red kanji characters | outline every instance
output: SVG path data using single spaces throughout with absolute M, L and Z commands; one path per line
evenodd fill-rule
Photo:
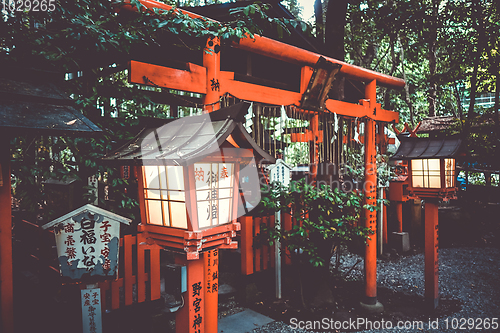
M 102 268 L 105 270 L 109 270 L 111 265 L 111 260 L 109 259 L 105 259 L 104 263 L 102 264 Z
M 204 181 L 204 171 L 201 167 L 198 171 L 198 168 L 196 168 L 195 171 L 195 177 L 197 181 Z
M 72 235 L 68 235 L 67 238 L 64 243 L 68 246 L 73 246 L 75 243 L 75 241 Z
M 69 260 L 70 259 L 75 259 L 76 257 L 76 248 L 72 247 L 67 247 L 66 252 L 65 252 Z
M 221 171 L 220 175 L 220 179 L 224 179 L 229 177 L 228 174 L 227 168 L 224 166 Z
M 101 250 L 101 254 L 106 258 L 108 258 L 108 257 L 110 253 L 110 249 L 107 247 L 105 247 L 105 248 Z
M 108 229 L 112 227 L 112 226 L 109 221 L 105 221 L 105 223 L 104 221 L 100 227 L 100 228 L 104 229 L 104 233 L 107 233 Z
M 74 231 L 74 225 L 73 223 L 69 223 L 64 226 L 64 231 L 67 233 L 73 233 Z
M 103 243 L 107 243 L 110 242 L 111 238 L 111 235 L 109 233 L 105 233 L 101 235 L 100 236 L 100 237 Z

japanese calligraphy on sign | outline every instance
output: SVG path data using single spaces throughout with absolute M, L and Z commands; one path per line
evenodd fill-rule
M 84 274 L 88 274 L 91 276 L 107 276 L 112 277 L 116 274 L 118 263 L 120 228 L 120 223 L 129 224 L 131 220 L 91 205 L 86 205 L 70 213 L 43 226 L 44 229 L 53 227 L 55 235 L 61 275 L 67 277 L 74 279 L 81 279 Z
M 192 327 L 190 327 L 190 332 L 194 332 L 197 333 L 201 331 L 203 320 L 203 312 L 200 305 L 202 302 L 203 293 L 201 281 L 196 283 L 192 284 L 192 298 L 193 306 L 194 310 L 192 323 Z
M 198 208 L 198 219 L 200 228 L 231 222 L 232 195 L 233 189 L 233 164 L 229 163 L 196 163 L 194 166 L 194 174 L 196 189 L 196 193 Z
M 89 188 L 92 188 L 91 191 L 94 198 L 93 204 L 95 205 L 98 204 L 98 177 L 97 179 L 96 175 L 93 175 L 89 177 L 88 178 L 88 184 Z
M 291 167 L 282 160 L 278 159 L 275 164 L 272 165 L 268 167 L 271 182 L 275 181 L 280 183 L 285 186 L 288 186 L 290 182 L 290 177 Z
M 102 333 L 101 301 L 101 296 L 99 288 L 95 289 L 85 289 L 81 290 L 82 313 L 83 333 Z
M 218 266 L 219 262 L 218 253 L 218 249 L 214 249 L 206 252 L 207 263 L 206 264 L 207 267 L 205 280 L 206 286 L 206 293 L 218 293 Z

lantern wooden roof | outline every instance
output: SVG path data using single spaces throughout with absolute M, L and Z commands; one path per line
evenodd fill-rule
M 274 163 L 276 159 L 260 148 L 243 126 L 244 116 L 250 104 L 242 102 L 213 112 L 197 116 L 184 117 L 168 123 L 157 128 L 145 128 L 130 142 L 103 158 L 106 161 L 132 165 L 189 165 L 217 152 L 222 147 L 252 149 L 258 160 L 264 159 L 270 163 Z
M 459 154 L 462 142 L 461 138 L 455 136 L 441 139 L 428 138 L 399 137 L 401 143 L 395 155 L 390 158 L 393 160 L 425 159 L 454 158 Z

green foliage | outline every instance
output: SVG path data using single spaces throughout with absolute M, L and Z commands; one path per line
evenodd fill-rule
M 131 1 L 139 12 L 135 15 L 126 13 L 118 15 L 114 11 L 128 4 L 124 1 L 115 2 L 82 0 L 77 2 L 66 0 L 60 0 L 54 11 L 38 12 L 17 12 L 13 15 L 8 15 L 6 21 L 0 20 L 0 58 L 19 61 L 24 60 L 34 61 L 31 65 L 45 65 L 67 69 L 84 68 L 103 63 L 107 60 L 111 63 L 120 60 L 135 47 L 155 46 L 166 32 L 178 36 L 180 45 L 190 48 L 204 48 L 207 38 L 220 38 L 222 43 L 237 41 L 242 38 L 253 38 L 255 33 L 262 33 L 264 28 L 275 28 L 280 36 L 289 32 L 288 27 L 298 27 L 305 31 L 308 27 L 305 23 L 295 20 L 269 17 L 266 12 L 271 6 L 259 2 L 243 7 L 233 8 L 230 13 L 235 18 L 225 24 L 201 17 L 191 17 L 175 7 L 167 11 L 156 9 L 147 11 L 139 1 Z
M 336 188 L 332 189 L 328 186 L 322 185 L 318 188 L 302 180 L 300 181 L 292 181 L 288 188 L 282 186 L 278 183 L 274 183 L 262 189 L 263 196 L 259 207 L 260 213 L 269 214 L 279 211 L 288 212 L 292 206 L 292 216 L 298 222 L 290 231 L 280 227 L 272 228 L 267 228 L 263 225 L 264 230 L 260 237 L 271 244 L 277 239 L 296 257 L 299 252 L 314 267 L 322 266 L 327 268 L 335 248 L 345 245 L 355 240 L 365 240 L 371 232 L 368 228 L 357 226 L 363 222 L 360 214 L 362 206 L 362 196 L 355 192 L 344 192 Z
M 133 217 L 137 214 L 137 202 L 126 193 L 133 186 L 121 178 L 117 169 L 103 164 L 99 159 L 116 146 L 132 138 L 138 131 L 139 118 L 143 116 L 161 118 L 168 118 L 170 110 L 169 106 L 153 103 L 144 90 L 160 92 L 160 88 L 144 88 L 129 84 L 125 64 L 136 51 L 162 46 L 166 51 L 172 43 L 189 49 L 200 50 L 205 48 L 207 39 L 220 38 L 222 45 L 244 38 L 253 38 L 255 33 L 261 33 L 263 28 L 276 27 L 279 34 L 288 33 L 290 26 L 308 28 L 297 21 L 271 18 L 266 13 L 270 5 L 256 3 L 245 7 L 233 9 L 233 21 L 222 23 L 199 17 L 191 17 L 174 7 L 169 11 L 147 10 L 136 0 L 130 2 L 139 12 L 132 13 L 123 9 L 126 1 L 59 0 L 55 9 L 51 11 L 31 11 L 8 13 L 0 21 L 0 60 L 4 65 L 13 64 L 22 67 L 40 68 L 60 73 L 73 73 L 74 79 L 63 81 L 65 92 L 72 95 L 78 108 L 105 132 L 98 138 L 44 137 L 18 137 L 13 140 L 13 153 L 14 195 L 18 199 L 21 208 L 36 214 L 41 206 L 47 208 L 48 199 L 42 183 L 49 179 L 75 179 L 85 184 L 89 176 L 96 175 L 105 187 L 106 201 L 101 194 L 99 204 L 118 213 Z M 95 199 L 90 188 L 85 187 L 84 199 L 89 203 Z M 51 218 L 54 213 L 45 209 L 46 217 Z M 206 52 L 219 51 L 207 48 Z
M 418 1 L 406 0 L 404 1 L 363 1 L 349 4 L 345 34 L 346 61 L 357 65 L 402 78 L 403 67 L 405 72 L 410 93 L 410 99 L 415 110 L 415 123 L 428 116 L 430 92 L 436 84 L 436 115 L 453 115 L 460 117 L 462 112 L 460 103 L 464 93 L 471 85 L 471 80 L 475 77 L 473 73 L 474 61 L 479 57 L 478 83 L 477 92 L 496 91 L 496 75 L 499 70 L 499 44 L 500 36 L 498 7 L 493 0 L 479 1 L 454 0 L 450 1 L 432 0 Z M 391 102 L 384 107 L 399 111 L 402 122 L 409 121 L 409 106 L 403 97 L 404 91 L 399 92 L 380 89 L 379 94 L 384 96 L 384 102 Z M 436 70 L 433 74 L 430 67 L 430 44 L 435 44 Z M 482 50 L 480 40 L 483 35 Z

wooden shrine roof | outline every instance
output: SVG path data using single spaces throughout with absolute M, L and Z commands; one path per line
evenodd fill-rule
M 261 148 L 251 137 L 242 124 L 249 105 L 248 103 L 239 103 L 207 114 L 181 118 L 156 128 L 145 128 L 132 140 L 120 148 L 104 157 L 103 160 L 122 164 L 149 165 L 161 164 L 170 165 L 186 165 L 194 163 L 210 155 L 218 153 L 222 144 L 229 142 L 228 146 L 252 149 L 258 159 L 264 159 L 274 164 L 275 159 Z
M 462 139 L 456 136 L 452 136 L 443 139 L 439 139 L 406 137 L 399 137 L 400 145 L 396 153 L 390 158 L 394 160 L 423 159 L 432 158 L 455 158 L 460 151 L 462 143 Z
M 94 124 L 80 112 L 72 106 L 74 102 L 66 97 L 54 84 L 14 80 L 9 78 L 4 78 L 0 77 L 0 130 L 8 132 L 12 134 L 19 134 L 24 132 L 35 133 L 41 133 L 51 135 L 90 135 L 102 132 L 102 130 Z
M 448 129 L 458 120 L 455 116 L 437 116 L 435 117 L 429 117 L 422 120 L 420 126 L 418 130 L 419 133 L 428 133 Z

